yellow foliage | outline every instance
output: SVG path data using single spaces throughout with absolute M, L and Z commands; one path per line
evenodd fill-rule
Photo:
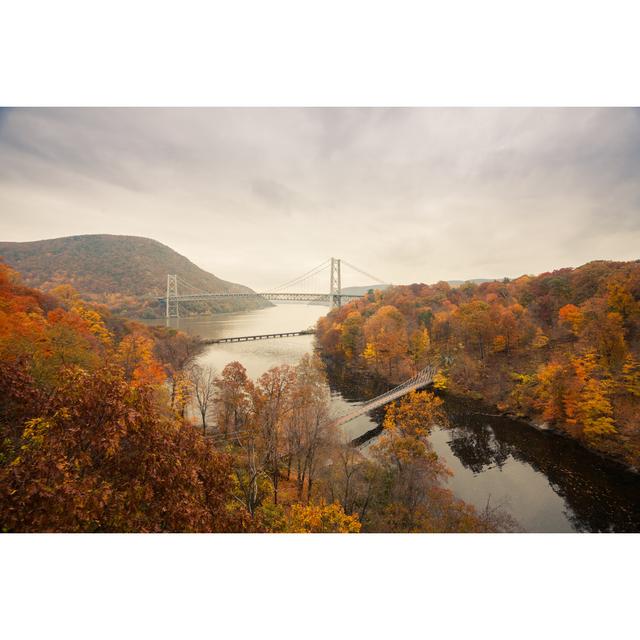
M 537 349 L 545 347 L 549 341 L 548 337 L 546 336 L 540 328 L 537 328 L 535 336 L 533 341 L 532 346 Z
M 622 371 L 622 386 L 623 390 L 637 397 L 640 397 L 640 362 L 630 354 L 628 354 L 625 359 Z
M 193 385 L 188 375 L 183 372 L 178 372 L 174 377 L 174 383 L 173 406 L 174 410 L 179 414 L 183 412 L 191 397 L 193 390 Z
M 433 423 L 445 419 L 441 408 L 443 404 L 442 400 L 429 391 L 412 391 L 404 397 L 401 401 L 390 404 L 386 411 L 383 427 L 386 432 L 398 430 L 418 436 L 427 436 Z
M 605 384 L 601 381 L 591 377 L 587 382 L 581 393 L 580 414 L 581 421 L 584 426 L 584 433 L 586 437 L 611 435 L 616 432 L 612 416 L 613 410 L 610 402 L 607 398 Z
M 619 313 L 622 317 L 626 319 L 638 312 L 638 302 L 635 300 L 626 283 L 614 282 L 609 284 L 607 302 L 610 309 L 615 312 Z
M 552 362 L 540 367 L 537 373 L 537 404 L 542 411 L 544 419 L 554 421 L 564 419 L 565 415 L 564 400 L 563 369 L 562 365 L 556 362 Z
M 448 378 L 443 372 L 439 371 L 434 375 L 433 385 L 435 389 L 440 390 L 446 390 L 448 385 Z
M 106 327 L 102 318 L 98 312 L 85 306 L 82 303 L 78 302 L 73 305 L 73 310 L 87 323 L 89 331 L 100 340 L 102 344 L 107 345 L 111 344 L 113 337 Z
M 377 357 L 377 353 L 375 347 L 372 343 L 367 343 L 365 348 L 363 354 L 364 359 L 369 363 L 374 363 Z
M 424 328 L 414 331 L 410 338 L 409 350 L 414 364 L 420 364 L 428 351 L 431 343 L 428 329 Z
M 357 515 L 347 515 L 340 504 L 334 503 L 327 505 L 323 500 L 318 504 L 303 505 L 299 503 L 293 504 L 286 517 L 283 531 L 293 533 L 359 533 L 361 526 Z

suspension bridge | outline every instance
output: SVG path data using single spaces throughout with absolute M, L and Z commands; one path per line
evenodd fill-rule
M 265 300 L 279 302 L 305 302 L 329 304 L 330 308 L 339 307 L 344 303 L 363 297 L 363 294 L 343 292 L 342 265 L 369 279 L 367 285 L 382 285 L 386 284 L 383 280 L 362 270 L 343 260 L 331 257 L 313 269 L 299 276 L 265 292 L 208 292 L 191 285 L 176 274 L 167 274 L 166 295 L 157 299 L 165 304 L 166 318 L 180 318 L 180 303 L 221 300 L 233 298 L 261 298 Z M 328 273 L 328 292 L 325 287 L 327 271 Z
M 331 422 L 332 426 L 337 427 L 341 426 L 375 409 L 383 406 L 411 392 L 432 384 L 438 369 L 433 365 L 428 365 L 414 376 L 397 386 L 357 407 L 343 415 L 336 418 Z

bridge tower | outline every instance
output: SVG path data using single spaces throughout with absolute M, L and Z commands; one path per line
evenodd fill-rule
M 168 274 L 167 277 L 166 306 L 166 318 L 174 317 L 179 318 L 179 305 L 177 297 L 178 295 L 178 288 L 177 275 Z
M 330 280 L 330 308 L 340 307 L 342 299 L 341 296 L 341 261 L 332 257 L 331 259 Z

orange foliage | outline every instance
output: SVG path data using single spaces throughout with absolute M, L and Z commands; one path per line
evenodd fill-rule
M 336 360 L 358 372 L 364 369 L 389 383 L 397 383 L 410 370 L 432 363 L 438 366 L 438 388 L 478 398 L 505 409 L 550 422 L 590 445 L 636 464 L 640 462 L 640 427 L 634 418 L 640 410 L 640 282 L 640 261 L 626 263 L 597 261 L 575 269 L 562 269 L 541 275 L 481 284 L 465 283 L 455 289 L 445 283 L 393 287 L 335 310 L 317 324 L 317 341 L 325 357 Z M 364 318 L 364 340 L 341 340 L 336 327 L 344 328 L 347 318 Z
M 165 376 L 162 364 L 154 356 L 155 347 L 175 345 L 176 340 L 154 340 L 141 326 L 113 320 L 102 309 L 83 303 L 69 287 L 58 288 L 59 300 L 20 285 L 15 273 L 0 263 L 0 529 L 6 531 L 214 531 L 243 530 L 250 526 L 247 513 L 239 505 L 233 506 L 230 460 L 210 447 L 196 430 L 167 410 L 167 394 L 160 392 Z

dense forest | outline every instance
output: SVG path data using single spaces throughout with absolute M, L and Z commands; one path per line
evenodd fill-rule
M 555 428 L 595 451 L 640 468 L 640 262 L 595 261 L 574 269 L 566 268 L 543 274 L 481 284 L 465 283 L 455 289 L 445 282 L 394 287 L 383 292 L 370 292 L 366 297 L 335 310 L 319 321 L 317 339 L 323 355 L 351 372 L 369 374 L 390 384 L 399 382 L 431 362 L 439 367 L 435 387 L 453 394 L 474 397 L 497 407 L 501 411 L 523 417 L 541 426 Z
M 485 531 L 511 531 L 518 527 L 503 511 L 488 504 L 481 512 L 455 498 L 443 485 L 450 472 L 431 449 L 427 438 L 431 424 L 445 419 L 439 398 L 429 392 L 414 393 L 387 409 L 383 433 L 366 457 L 331 427 L 328 389 L 321 359 L 306 355 L 296 366 L 284 365 L 270 369 L 257 380 L 250 380 L 240 362 L 229 363 L 220 374 L 195 363 L 201 344 L 179 331 L 148 327 L 114 316 L 106 306 L 85 302 L 70 284 L 62 284 L 45 293 L 23 285 L 16 271 L 0 263 L 0 527 L 1 531 L 138 532 L 184 531 L 234 532 Z
M 222 280 L 198 267 L 186 258 L 165 245 L 149 238 L 103 234 L 76 236 L 29 242 L 0 242 L 0 256 L 13 268 L 21 274 L 26 285 L 48 291 L 62 284 L 71 284 L 88 301 L 106 305 L 115 312 L 133 317 L 157 317 L 163 313 L 160 303 L 148 297 L 165 295 L 167 274 L 177 274 L 182 279 L 200 290 L 216 293 L 251 293 L 249 288 Z M 245 299 L 238 298 L 223 301 L 187 303 L 181 305 L 184 313 L 203 313 L 245 310 L 270 306 L 268 302 L 253 298 Z

